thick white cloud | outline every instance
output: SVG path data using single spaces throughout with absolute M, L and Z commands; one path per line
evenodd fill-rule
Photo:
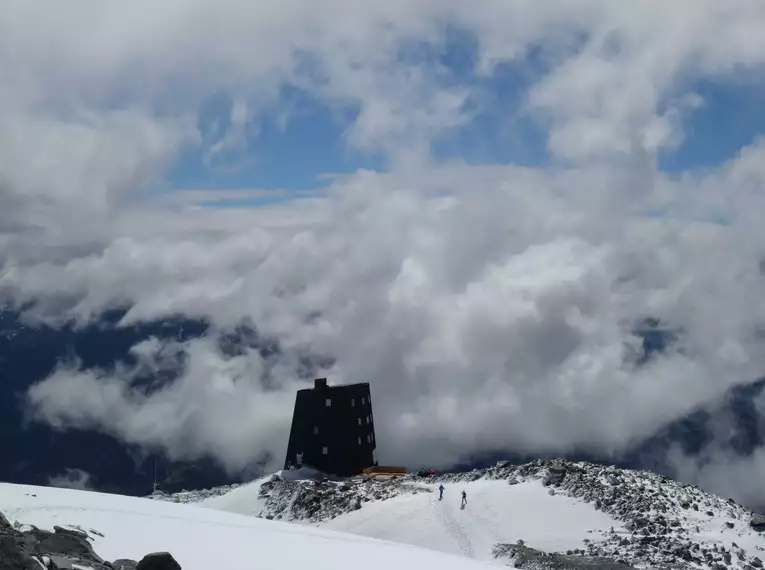
M 553 452 L 581 449 L 616 452 L 741 382 L 754 380 L 764 370 L 758 335 L 764 325 L 762 260 L 765 238 L 757 220 L 765 174 L 760 143 L 716 169 L 671 177 L 656 170 L 656 153 L 684 140 L 683 122 L 702 101 L 692 90 L 696 78 L 726 81 L 765 63 L 765 7 L 759 2 L 512 2 L 390 1 L 382 3 L 288 1 L 257 3 L 198 1 L 179 3 L 52 3 L 44 14 L 22 2 L 10 2 L 0 17 L 0 59 L 7 62 L 0 80 L 0 289 L 17 299 L 39 299 L 38 316 L 92 318 L 105 308 L 129 301 L 128 321 L 180 313 L 212 319 L 211 336 L 177 345 L 140 345 L 141 367 L 112 373 L 64 367 L 28 393 L 33 412 L 55 426 L 90 427 L 185 458 L 210 453 L 234 471 L 266 450 L 281 461 L 301 356 L 306 350 L 336 358 L 332 382 L 369 380 L 373 387 L 381 460 L 447 463 L 463 455 L 500 448 Z M 214 210 L 184 207 L 181 198 L 142 199 L 186 147 L 201 144 L 209 159 L 238 148 L 265 113 L 280 112 L 279 89 L 294 84 L 332 108 L 356 105 L 360 114 L 346 131 L 348 145 L 383 152 L 391 161 L 390 173 L 360 172 L 329 182 L 325 197 L 267 209 Z M 502 63 L 523 68 L 533 50 L 539 57 L 521 110 L 549 126 L 550 167 L 439 165 L 427 152 L 428 142 L 471 119 L 470 101 L 485 101 L 485 87 L 406 51 L 419 41 L 443 49 L 448 25 L 476 36 L 478 75 L 492 76 Z M 214 336 L 245 318 L 253 320 L 262 335 L 279 338 L 285 358 L 273 363 L 253 350 L 232 358 L 221 353 Z M 637 368 L 634 324 L 652 316 L 681 331 L 678 349 Z M 176 382 L 148 396 L 130 383 L 176 350 L 187 354 L 187 368 Z M 229 131 L 199 130 L 197 119 L 207 99 L 222 92 L 234 102 Z M 701 220 L 725 216 L 729 226 L 644 219 L 641 214 L 655 208 Z
M 501 448 L 551 452 L 582 448 L 611 453 L 642 440 L 662 425 L 721 395 L 730 386 L 757 378 L 763 365 L 757 334 L 765 319 L 757 301 L 764 285 L 755 248 L 740 247 L 734 229 L 685 222 L 645 221 L 617 210 L 593 211 L 588 200 L 553 195 L 559 175 L 514 168 L 456 168 L 433 176 L 451 179 L 455 195 L 436 199 L 387 176 L 364 175 L 313 207 L 313 216 L 299 216 L 300 226 L 278 218 L 269 226 L 269 210 L 224 212 L 227 230 L 186 225 L 188 213 L 165 214 L 163 234 L 122 237 L 97 253 L 68 261 L 66 265 L 44 264 L 17 268 L 12 280 L 27 294 L 43 294 L 53 279 L 58 291 L 80 302 L 72 311 L 86 317 L 116 298 L 135 301 L 127 320 L 177 313 L 209 317 L 220 327 L 234 326 L 244 316 L 251 318 L 265 337 L 278 337 L 286 353 L 282 361 L 267 364 L 255 349 L 232 359 L 223 355 L 211 336 L 178 346 L 140 346 L 145 362 L 140 368 L 110 375 L 64 368 L 29 392 L 35 411 L 54 425 L 104 429 L 130 442 L 165 448 L 183 458 L 211 451 L 231 469 L 239 469 L 264 449 L 281 459 L 303 349 L 337 358 L 332 382 L 368 380 L 372 383 L 382 457 L 401 462 L 449 462 L 463 454 Z M 630 333 L 636 322 L 654 315 L 682 330 L 679 351 L 639 368 L 634 366 L 640 343 Z M 190 359 L 179 381 L 147 397 L 127 382 L 158 365 L 171 350 L 184 351 Z M 267 368 L 270 382 L 260 382 Z

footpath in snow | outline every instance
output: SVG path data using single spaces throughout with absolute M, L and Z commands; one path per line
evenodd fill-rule
M 439 500 L 437 485 L 427 485 L 433 493 L 405 496 L 366 505 L 363 509 L 340 516 L 323 524 L 322 527 L 387 540 L 426 547 L 435 550 L 483 560 L 492 560 L 492 548 L 499 543 L 514 543 L 520 540 L 538 549 L 550 552 L 581 548 L 585 539 L 596 540 L 602 538 L 603 533 L 612 527 L 619 529 L 622 525 L 610 516 L 570 497 L 549 495 L 548 490 L 535 481 L 531 481 L 511 486 L 505 481 L 478 481 L 464 484 L 445 484 L 444 500 Z M 467 507 L 460 509 L 460 494 L 464 488 L 467 493 Z

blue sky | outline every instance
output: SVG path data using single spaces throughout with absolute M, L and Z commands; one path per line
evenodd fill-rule
M 674 152 L 661 157 L 660 164 L 661 168 L 668 171 L 681 171 L 686 169 L 713 166 L 734 157 L 742 148 L 753 143 L 759 135 L 765 134 L 765 105 L 763 105 L 762 84 L 752 81 L 715 82 L 709 81 L 700 81 L 693 87 L 704 101 L 704 105 L 694 111 L 685 124 L 686 138 L 681 147 Z
M 367 154 L 349 146 L 346 132 L 356 118 L 357 108 L 330 107 L 300 89 L 284 87 L 274 112 L 261 117 L 258 127 L 248 132 L 245 146 L 226 158 L 206 164 L 204 147 L 183 155 L 170 174 L 169 187 L 180 189 L 284 189 L 302 191 L 321 188 L 326 182 L 322 175 L 368 169 L 384 170 L 387 165 L 383 154 Z M 428 44 L 411 44 L 401 50 L 401 60 L 440 66 L 445 71 L 443 84 L 468 85 L 475 94 L 466 105 L 476 113 L 470 122 L 431 141 L 431 151 L 438 160 L 458 159 L 474 164 L 504 164 L 543 165 L 549 162 L 545 125 L 522 111 L 529 87 L 547 70 L 540 54 L 532 51 L 521 65 L 500 65 L 491 78 L 477 78 L 473 72 L 476 54 L 475 43 L 469 34 L 450 29 L 445 50 L 436 53 Z M 728 77 L 723 81 L 700 81 L 688 87 L 703 98 L 704 104 L 685 118 L 686 139 L 678 149 L 663 153 L 659 158 L 660 169 L 670 172 L 713 166 L 732 158 L 741 148 L 750 144 L 765 130 L 765 112 L 762 108 L 760 84 Z M 201 132 L 207 132 L 216 121 L 219 127 L 228 127 L 232 101 L 223 95 L 209 99 L 198 123 Z M 257 203 L 288 199 L 281 197 L 256 199 Z M 289 109 L 288 120 L 283 123 L 281 113 Z

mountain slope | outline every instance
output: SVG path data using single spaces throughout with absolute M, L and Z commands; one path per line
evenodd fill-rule
M 591 536 L 588 531 L 596 528 L 600 534 L 612 526 L 620 527 L 620 523 L 612 517 L 570 497 L 550 496 L 541 485 L 531 482 L 510 486 L 504 481 L 480 481 L 464 484 L 446 483 L 443 501 L 438 499 L 437 484 L 427 486 L 433 493 L 397 497 L 388 501 L 372 503 L 357 511 L 340 516 L 323 524 L 324 528 L 340 530 L 383 539 L 426 547 L 478 559 L 491 559 L 494 545 L 521 539 L 537 548 L 547 551 L 562 551 L 581 547 L 585 538 L 600 539 L 602 534 Z M 468 503 L 464 509 L 460 509 L 460 491 L 466 489 Z
M 358 567 L 360 561 L 369 570 L 395 568 L 436 567 L 442 570 L 469 570 L 485 566 L 466 559 L 418 548 L 363 537 L 263 520 L 187 505 L 172 504 L 137 498 L 70 490 L 7 484 L 0 484 L 0 504 L 4 513 L 12 523 L 50 529 L 57 525 L 87 532 L 94 542 L 94 550 L 102 557 L 109 560 L 126 558 L 136 560 L 153 551 L 170 551 L 184 570 L 241 570 L 259 568 L 312 568 L 316 570 L 339 570 Z
M 624 470 L 586 463 L 537 461 L 518 466 L 502 462 L 492 468 L 422 480 L 412 476 L 383 482 L 360 479 L 337 482 L 298 478 L 293 474 L 278 475 L 233 489 L 187 494 L 175 500 L 196 501 L 204 507 L 296 522 L 419 546 L 481 560 L 519 554 L 509 547 L 521 541 L 525 546 L 545 552 L 557 552 L 607 558 L 640 567 L 679 569 L 691 568 L 748 570 L 761 567 L 765 543 L 765 521 L 736 503 L 649 472 Z M 460 493 L 464 488 L 469 501 L 464 511 L 460 509 Z M 437 489 L 442 482 L 446 488 L 444 500 L 439 502 Z

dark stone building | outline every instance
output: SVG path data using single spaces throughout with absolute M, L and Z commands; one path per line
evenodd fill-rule
M 376 465 L 376 443 L 369 384 L 363 383 L 328 387 L 326 378 L 317 378 L 313 389 L 302 389 L 297 393 L 285 465 L 285 469 L 304 467 L 311 467 L 325 473 L 341 476 L 349 476 L 361 473 L 363 469 Z

